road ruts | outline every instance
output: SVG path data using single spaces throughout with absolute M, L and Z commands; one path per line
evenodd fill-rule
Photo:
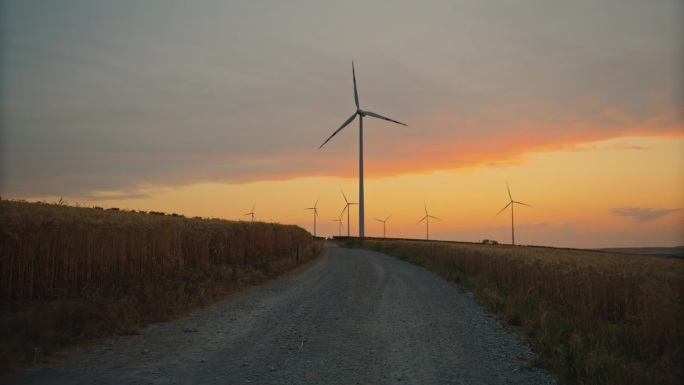
M 526 368 L 525 361 L 531 354 L 524 345 L 478 307 L 472 297 L 424 269 L 376 252 L 344 249 L 329 245 L 318 260 L 286 276 L 196 312 L 185 318 L 149 327 L 138 335 L 113 339 L 98 345 L 76 350 L 62 361 L 56 360 L 17 375 L 0 379 L 1 384 L 376 384 L 555 384 L 554 378 L 542 370 Z

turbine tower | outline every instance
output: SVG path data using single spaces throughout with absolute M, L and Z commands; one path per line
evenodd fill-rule
M 426 206 L 425 202 L 424 204 L 425 210 L 425 214 L 426 214 L 416 225 L 420 223 L 424 220 L 426 221 L 426 240 L 429 240 L 429 218 L 440 220 L 439 218 L 429 215 Z
M 346 203 L 346 204 L 340 215 L 340 218 L 344 213 L 346 209 L 348 216 L 348 227 L 347 225 L 348 233 L 348 237 L 350 237 L 350 216 L 349 211 L 350 213 L 349 207 L 350 205 L 359 204 L 354 202 L 349 202 L 346 197 L 346 196 L 342 190 L 342 192 L 343 196 Z
M 337 222 L 339 223 L 338 228 L 338 236 L 341 236 L 341 232 L 343 228 L 342 220 L 341 217 L 340 218 L 332 220 L 332 221 Z
M 497 212 L 497 216 L 507 208 L 510 206 L 511 208 L 511 218 L 512 240 L 512 245 L 515 245 L 514 228 L 514 204 L 518 204 L 530 207 L 533 207 L 529 205 L 521 202 L 515 201 L 512 198 L 512 196 L 507 182 L 508 195 L 510 200 L 508 204 L 498 213 Z
M 242 216 L 246 216 L 251 215 L 251 221 L 254 222 L 255 216 L 254 210 L 255 204 L 253 204 L 252 210 L 248 213 L 247 213 Z
M 313 233 L 314 239 L 316 236 L 316 217 L 320 217 L 319 216 L 317 212 L 317 204 L 320 198 L 318 198 L 314 206 L 309 208 L 305 208 L 305 210 L 313 210 L 314 226 L 314 235 Z
M 352 116 L 345 121 L 319 148 L 321 148 L 333 137 L 340 131 L 354 120 L 357 115 L 359 116 L 359 237 L 365 237 L 364 226 L 364 215 L 365 207 L 364 203 L 363 164 L 363 116 L 369 116 L 406 126 L 405 124 L 395 120 L 387 118 L 372 112 L 363 110 L 360 108 L 355 75 L 354 65 L 352 61 L 355 105 L 357 109 Z
M 383 223 L 383 238 L 386 238 L 386 221 L 393 215 L 391 215 L 389 216 L 383 220 L 382 220 L 375 218 L 375 220 Z

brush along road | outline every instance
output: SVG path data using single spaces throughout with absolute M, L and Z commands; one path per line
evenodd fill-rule
M 544 371 L 526 368 L 524 360 L 530 358 L 530 352 L 517 338 L 505 332 L 499 324 L 480 309 L 472 297 L 426 270 L 382 254 L 364 250 L 349 250 L 329 245 L 319 259 L 289 275 L 196 312 L 183 319 L 151 326 L 135 336 L 117 338 L 96 346 L 79 349 L 64 359 L 0 381 L 14 384 L 374 384 L 554 384 L 554 379 Z

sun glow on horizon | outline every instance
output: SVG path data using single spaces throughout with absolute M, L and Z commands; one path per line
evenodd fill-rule
M 569 149 L 525 155 L 526 161 L 518 164 L 485 167 L 383 178 L 366 178 L 366 236 L 382 236 L 382 223 L 374 219 L 393 215 L 387 222 L 387 237 L 425 238 L 425 222 L 416 224 L 424 215 L 424 204 L 437 220 L 430 220 L 430 239 L 473 241 L 494 239 L 502 243 L 510 243 L 510 209 L 496 215 L 508 202 L 507 181 L 514 199 L 533 207 L 515 206 L 516 243 L 574 247 L 645 246 L 674 246 L 684 244 L 684 181 L 681 177 L 684 173 L 684 139 L 669 139 L 636 137 L 609 140 Z M 338 219 L 344 207 L 343 190 L 350 202 L 358 202 L 358 178 L 313 177 L 279 181 L 265 181 L 242 184 L 202 183 L 187 186 L 140 189 L 129 199 L 117 198 L 122 192 L 99 192 L 95 199 L 74 199 L 81 204 L 136 210 L 157 211 L 210 218 L 249 220 L 248 214 L 253 205 L 257 221 L 297 224 L 313 233 L 313 216 L 309 208 L 319 199 L 316 234 L 326 236 L 338 235 Z M 358 234 L 358 206 L 353 206 L 350 213 L 351 235 Z M 647 213 L 642 222 L 628 216 Z M 342 219 L 347 234 L 346 213 Z M 54 202 L 58 197 L 41 197 Z M 654 219 L 648 219 L 651 212 L 656 212 Z M 670 210 L 663 214 L 657 214 L 662 209 Z

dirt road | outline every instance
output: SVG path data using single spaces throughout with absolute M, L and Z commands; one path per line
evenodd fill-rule
M 555 380 L 544 371 L 526 369 L 524 360 L 530 356 L 529 350 L 480 309 L 471 296 L 425 270 L 385 255 L 363 250 L 350 250 L 330 246 L 318 260 L 292 274 L 196 312 L 186 318 L 152 326 L 135 336 L 117 338 L 99 345 L 75 351 L 63 361 L 56 361 L 24 373 L 0 380 L 4 384 L 355 384 L 553 384 Z

